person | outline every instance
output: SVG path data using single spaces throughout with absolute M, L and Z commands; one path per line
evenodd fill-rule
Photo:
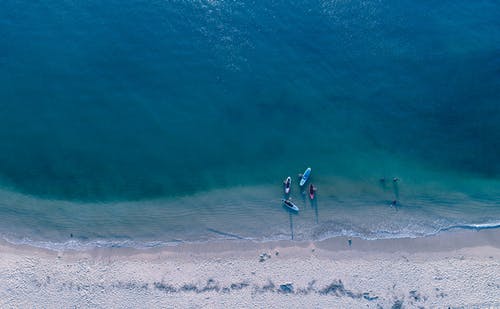
M 393 180 L 394 184 L 395 183 L 399 181 L 399 178 L 398 177 L 394 177 Z
M 348 243 L 351 248 L 352 244 L 352 239 L 350 238 L 349 237 L 348 242 Z
M 396 206 L 397 202 L 397 200 L 393 200 L 391 203 L 392 206 Z
M 312 194 L 316 191 L 316 190 L 315 186 L 312 184 L 311 183 L 309 191 L 311 195 Z

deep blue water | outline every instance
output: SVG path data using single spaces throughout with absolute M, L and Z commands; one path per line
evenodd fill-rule
M 295 220 L 296 236 L 306 238 L 349 233 L 368 237 L 426 234 L 457 225 L 500 222 L 500 3 L 496 1 L 270 1 L 49 1 L 24 3 L 10 0 L 0 2 L 0 186 L 0 232 L 14 238 L 63 239 L 70 233 L 84 240 L 115 239 L 158 241 L 206 239 L 207 228 L 259 239 L 288 235 L 292 222 L 279 206 L 282 179 L 313 166 L 313 180 L 319 189 L 318 216 L 304 199 L 302 212 Z M 390 181 L 384 188 L 377 180 L 382 177 L 402 179 L 396 188 Z M 386 206 L 392 199 L 398 199 L 399 210 Z

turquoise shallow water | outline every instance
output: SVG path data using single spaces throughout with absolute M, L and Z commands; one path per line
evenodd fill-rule
M 23 3 L 5 1 L 0 4 L 0 170 L 0 233 L 10 240 L 76 246 L 83 244 L 152 244 L 240 237 L 260 240 L 281 238 L 314 239 L 347 234 L 369 238 L 429 235 L 453 227 L 496 226 L 500 221 L 500 39 L 499 4 L 494 1 L 448 1 L 433 3 L 368 1 L 362 2 L 328 1 L 273 1 L 269 3 L 204 1 L 132 2 L 107 1 Z M 303 211 L 291 217 L 280 205 L 282 179 L 303 171 L 308 165 L 313 168 L 312 180 L 319 189 L 316 206 L 303 199 L 295 182 L 291 193 Z M 390 181 L 383 187 L 378 179 L 400 177 L 397 187 Z M 397 209 L 388 205 L 397 198 Z

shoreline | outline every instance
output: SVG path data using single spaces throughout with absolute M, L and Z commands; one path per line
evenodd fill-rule
M 132 306 L 219 307 L 230 305 L 248 307 L 304 307 L 351 307 L 388 308 L 394 306 L 416 307 L 449 306 L 500 306 L 500 229 L 473 231 L 451 231 L 428 237 L 373 240 L 352 238 L 352 247 L 348 246 L 347 237 L 337 237 L 321 241 L 276 241 L 259 243 L 250 241 L 230 240 L 213 243 L 183 244 L 167 247 L 147 249 L 119 248 L 97 248 L 85 251 L 55 251 L 23 245 L 0 243 L 0 305 L 8 307 L 26 307 L 35 304 L 49 308 L 79 304 L 84 307 Z
M 117 246 L 96 246 L 79 249 L 69 248 L 51 248 L 28 243 L 17 243 L 4 239 L 0 239 L 0 247 L 4 248 L 41 251 L 73 254 L 99 252 L 109 252 L 117 255 L 124 254 L 128 255 L 134 252 L 142 253 L 147 252 L 151 253 L 164 251 L 177 253 L 186 251 L 215 253 L 221 251 L 244 251 L 256 248 L 289 247 L 301 247 L 313 244 L 326 250 L 335 251 L 364 251 L 383 252 L 389 250 L 393 252 L 400 250 L 408 250 L 413 253 L 423 251 L 444 251 L 469 247 L 490 246 L 500 249 L 500 228 L 495 228 L 465 229 L 447 229 L 431 235 L 410 237 L 368 239 L 356 236 L 334 236 L 319 240 L 258 240 L 234 238 L 199 241 L 182 241 L 163 244 L 159 241 L 151 241 L 151 243 L 159 243 L 159 245 L 149 247 Z M 348 246 L 348 239 L 352 240 L 352 246 Z M 414 246 L 408 246 L 408 242 L 412 242 Z
M 346 241 L 349 238 L 356 239 L 363 244 L 371 244 L 381 242 L 392 242 L 397 243 L 403 240 L 414 240 L 418 243 L 425 242 L 424 239 L 439 239 L 443 237 L 454 237 L 442 235 L 469 235 L 469 233 L 487 231 L 497 231 L 496 233 L 500 234 L 500 222 L 492 223 L 455 225 L 440 230 L 435 233 L 424 235 L 402 235 L 395 237 L 389 237 L 375 238 L 359 236 L 337 235 L 328 236 L 318 239 L 254 239 L 241 237 L 238 235 L 223 232 L 212 229 L 206 229 L 211 232 L 225 236 L 228 238 L 218 238 L 195 241 L 196 240 L 173 240 L 169 241 L 157 240 L 133 240 L 129 239 L 120 241 L 116 239 L 112 240 L 98 239 L 87 242 L 81 242 L 82 238 L 70 238 L 64 242 L 56 242 L 37 240 L 24 239 L 20 240 L 12 240 L 5 237 L 0 238 L 0 244 L 9 245 L 16 247 L 23 247 L 44 249 L 57 252 L 66 251 L 85 252 L 95 250 L 117 249 L 130 250 L 159 250 L 184 246 L 219 246 L 219 244 L 228 242 L 232 244 L 245 243 L 251 244 L 286 243 L 288 242 L 293 244 L 304 243 L 323 243 L 338 242 L 340 238 Z M 475 245 L 471 242 L 468 246 Z M 490 234 L 496 232 L 486 232 Z

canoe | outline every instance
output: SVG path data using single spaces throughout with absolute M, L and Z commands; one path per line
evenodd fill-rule
M 297 212 L 299 211 L 299 208 L 292 202 L 290 200 L 282 199 L 283 203 L 283 206 L 290 210 Z

